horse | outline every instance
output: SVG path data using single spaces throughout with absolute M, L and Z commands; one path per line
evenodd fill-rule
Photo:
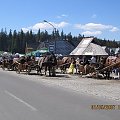
M 106 78 L 109 79 L 110 79 L 110 73 L 112 73 L 112 71 L 113 71 L 120 68 L 120 57 L 116 56 L 109 56 L 106 60 L 105 64 L 106 70 L 105 69 L 106 73 Z
M 1 62 L 1 67 L 4 71 L 6 67 L 8 70 L 8 63 L 9 65 L 8 60 L 9 59 L 3 58 Z
M 14 62 L 16 73 L 24 72 L 25 71 L 27 75 L 28 71 L 28 64 L 26 60 L 26 58 L 27 57 L 23 56 L 19 58 L 18 59 L 18 60 Z
M 59 67 L 62 73 L 66 73 L 66 69 L 70 67 L 70 64 L 74 61 L 75 63 L 75 59 L 72 57 L 70 56 L 66 57 L 68 56 L 64 57 L 60 60 L 57 61 L 57 63 L 58 69 Z
M 55 53 L 53 53 L 48 52 L 44 54 L 42 58 L 41 56 L 38 61 L 39 68 L 40 74 L 41 72 L 41 71 L 44 67 L 45 72 L 45 76 L 47 73 L 47 69 L 49 72 L 49 76 L 55 76 L 56 75 L 55 71 L 55 67 L 57 64 L 57 60 L 55 55 L 53 54 Z
M 115 70 L 118 70 L 120 67 L 120 57 L 112 56 L 108 56 L 110 57 L 105 58 L 107 57 L 103 58 L 103 56 L 100 60 L 98 69 L 97 67 L 96 70 L 96 77 L 97 77 L 101 74 L 102 74 L 102 78 L 110 79 L 111 78 L 110 74 Z
M 95 67 L 91 64 L 85 64 L 82 62 L 81 61 L 78 65 L 77 69 L 78 69 L 80 75 L 86 75 L 95 71 Z
M 13 70 L 13 65 L 12 67 L 13 61 L 13 57 L 11 56 L 6 56 L 8 57 L 3 56 L 1 63 L 2 66 L 1 66 L 4 71 L 6 67 L 7 69 L 8 70 Z

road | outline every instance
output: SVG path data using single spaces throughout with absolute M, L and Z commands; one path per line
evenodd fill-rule
M 110 101 L 102 99 L 94 98 L 96 97 L 81 94 L 81 95 L 74 92 L 70 92 L 66 90 L 53 87 L 47 86 L 41 83 L 39 83 L 32 81 L 27 80 L 14 75 L 9 72 L 3 71 L 0 68 L 0 120 L 119 120 L 120 118 L 120 110 L 117 109 L 113 110 L 93 110 L 91 109 L 91 105 L 120 105 L 120 103 L 115 101 Z

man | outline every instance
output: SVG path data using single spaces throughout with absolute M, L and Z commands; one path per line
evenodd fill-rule
M 90 61 L 91 64 L 96 64 L 96 60 L 95 56 L 92 56 L 91 60 Z

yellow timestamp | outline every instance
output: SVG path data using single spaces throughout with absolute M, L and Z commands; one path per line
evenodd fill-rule
M 91 105 L 91 109 L 94 110 L 120 110 L 120 105 Z

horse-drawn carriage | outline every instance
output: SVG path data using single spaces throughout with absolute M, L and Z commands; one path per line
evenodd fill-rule
M 39 72 L 39 66 L 35 60 L 34 57 L 29 56 L 27 57 L 23 56 L 17 60 L 16 63 L 16 71 L 17 73 L 24 72 L 27 74 L 31 74 L 29 73 L 33 70 L 38 72 L 37 73 Z
M 9 70 L 14 70 L 13 60 L 12 56 L 7 56 L 6 58 L 4 55 L 1 61 L 1 67 L 4 71 L 6 69 Z
M 57 69 L 58 67 L 61 71 L 61 73 L 67 73 L 67 70 L 66 69 L 70 67 L 70 63 L 71 64 L 73 59 L 71 58 L 73 57 L 63 57 L 62 59 L 58 59 L 57 62 Z
M 103 65 L 98 69 L 96 69 L 96 77 L 99 77 L 99 74 L 102 74 L 103 76 L 103 78 L 110 79 L 111 77 L 112 72 L 114 72 L 116 74 L 120 72 L 120 58 L 118 57 L 113 56 L 109 56 L 109 57 L 105 59 L 105 63 L 100 64 Z
M 21 57 L 18 61 L 17 59 L 16 66 L 16 71 L 17 73 L 24 72 L 27 74 L 30 74 L 32 70 L 33 71 L 37 71 L 37 74 L 41 74 L 41 76 L 43 71 L 44 71 L 46 76 L 47 74 L 47 69 L 49 72 L 49 76 L 55 76 L 56 72 L 55 74 L 55 66 L 57 65 L 57 61 L 55 55 L 52 53 L 47 52 L 47 53 L 44 54 L 42 58 L 41 56 L 38 60 L 39 61 L 35 61 L 35 58 L 30 56 L 26 57 L 25 56 Z
M 34 71 L 33 70 L 37 72 L 37 74 L 39 74 L 40 68 L 37 61 L 32 61 L 28 63 L 27 68 L 27 73 L 30 74 L 32 72 L 30 71 Z

